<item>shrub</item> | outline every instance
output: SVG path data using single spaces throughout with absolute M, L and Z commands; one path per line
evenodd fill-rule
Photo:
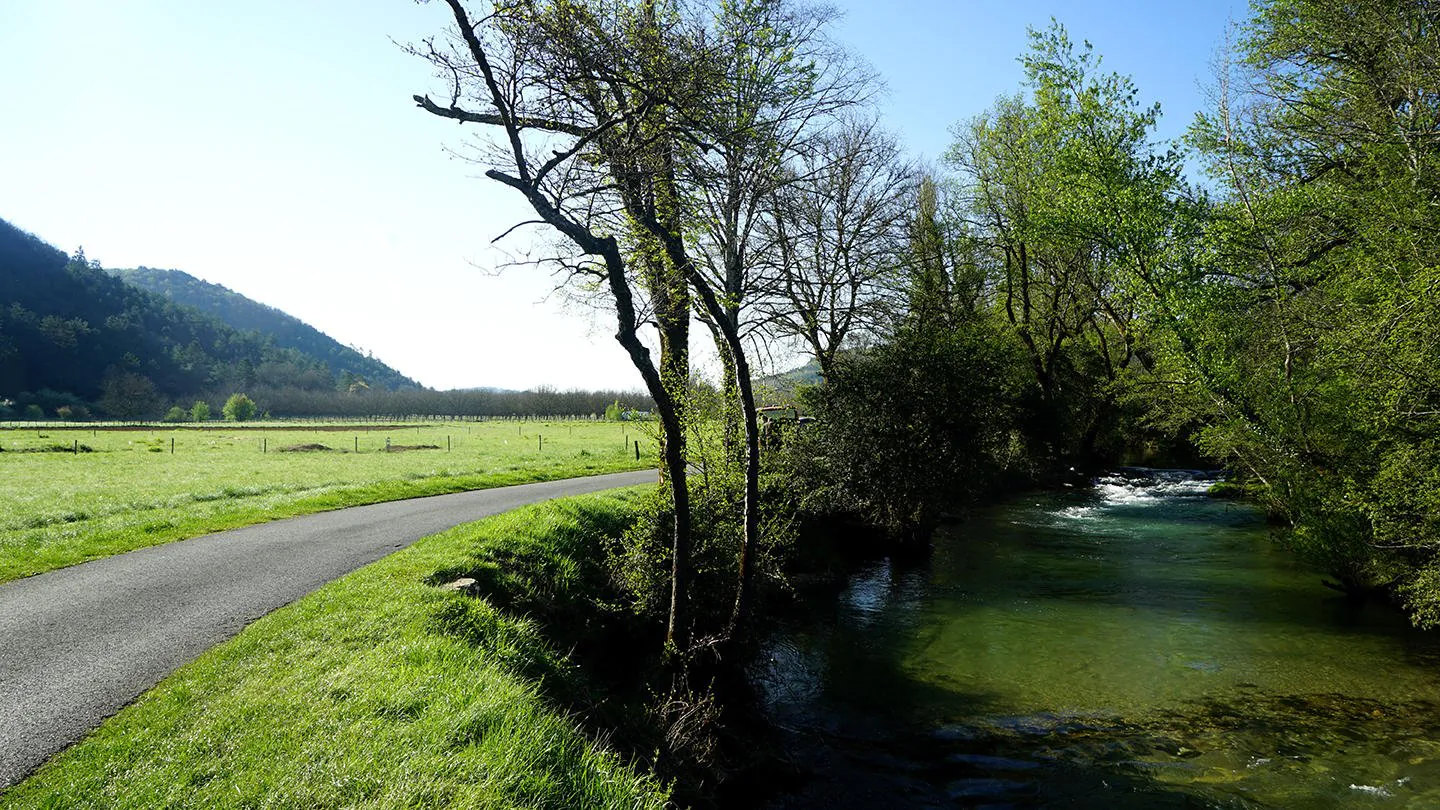
M 970 503 L 1014 477 L 1025 477 L 1028 460 L 1015 441 L 1018 406 L 1025 392 L 1023 359 L 986 324 L 980 321 L 951 327 L 905 328 L 877 347 L 844 355 L 822 385 L 807 390 L 801 400 L 818 417 L 814 427 L 804 430 L 786 455 L 810 512 L 852 514 L 895 532 L 898 538 L 923 540 L 942 514 Z
M 195 402 L 190 411 L 190 417 L 192 421 L 199 422 L 204 422 L 211 419 L 211 409 L 205 401 L 201 400 Z
M 178 423 L 186 421 L 189 415 L 185 410 L 178 406 L 172 406 L 167 412 L 161 420 L 167 423 Z
M 230 421 L 243 422 L 254 418 L 257 408 L 254 402 L 244 393 L 234 393 L 227 400 L 222 410 L 223 415 L 225 420 Z

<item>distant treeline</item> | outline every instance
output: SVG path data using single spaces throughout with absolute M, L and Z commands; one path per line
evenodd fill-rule
M 529 391 L 502 391 L 468 390 L 440 391 L 427 390 L 346 392 L 291 389 L 259 389 L 249 392 L 262 412 L 275 417 L 334 417 L 353 418 L 379 416 L 412 417 L 499 417 L 604 415 L 617 401 L 622 409 L 648 410 L 652 406 L 649 396 L 641 392 L 608 390 L 604 391 L 562 390 L 543 387 Z
M 447 391 L 374 391 L 352 392 L 261 387 L 246 393 L 256 404 L 255 418 L 411 419 L 415 418 L 470 419 L 545 417 L 590 417 L 618 418 L 619 413 L 648 412 L 652 407 L 651 399 L 643 392 L 558 390 L 543 387 L 532 391 L 497 391 L 475 390 Z M 206 403 L 204 412 L 219 420 L 231 391 L 218 389 L 192 399 L 167 402 L 131 415 L 119 416 L 92 409 L 73 395 L 50 391 L 27 394 L 20 400 L 0 400 L 0 421 L 63 421 L 86 422 L 96 419 L 130 422 L 191 421 L 196 402 Z

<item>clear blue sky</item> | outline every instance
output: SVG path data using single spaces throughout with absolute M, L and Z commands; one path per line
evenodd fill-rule
M 79 246 L 109 267 L 147 266 L 180 269 L 289 312 L 433 387 L 641 387 L 604 313 L 593 314 L 549 294 L 554 281 L 528 267 L 495 272 L 507 257 L 488 243 L 527 213 L 513 195 L 443 149 L 464 144 L 465 131 L 414 109 L 410 95 L 433 90 L 428 68 L 392 43 L 416 40 L 444 26 L 445 7 L 398 0 L 247 0 L 241 4 L 166 0 L 13 0 L 0 10 L 0 216 L 69 252 Z M 1161 137 L 1177 137 L 1204 102 L 1200 89 L 1229 19 L 1246 16 L 1243 2 L 844 1 L 837 37 L 870 62 L 889 85 L 880 111 L 915 153 L 935 160 L 950 142 L 949 128 L 1019 89 L 1026 25 L 1042 27 L 1054 16 L 1104 55 L 1106 68 L 1133 76 L 1145 100 L 1165 106 Z

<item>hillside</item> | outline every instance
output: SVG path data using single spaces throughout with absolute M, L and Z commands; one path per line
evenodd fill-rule
M 227 392 L 259 389 L 334 392 L 339 382 L 325 360 L 282 345 L 258 331 L 234 329 L 216 317 L 121 281 L 79 253 L 73 257 L 0 219 L 0 418 L 23 413 L 54 416 L 59 408 L 94 409 L 98 414 L 121 419 L 154 417 L 173 404 L 188 407 L 196 398 L 222 399 Z
M 142 267 L 133 269 L 111 270 L 116 277 L 139 288 L 162 295 L 177 304 L 188 306 L 215 317 L 236 330 L 258 332 L 272 339 L 276 347 L 295 350 L 322 361 L 332 376 L 347 382 L 356 377 L 363 378 L 369 386 L 393 390 L 419 389 L 419 384 L 378 360 L 344 345 L 306 323 L 278 309 L 255 301 L 225 287 L 204 281 L 181 271 Z

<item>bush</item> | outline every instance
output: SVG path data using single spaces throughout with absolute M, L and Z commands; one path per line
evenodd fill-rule
M 187 411 L 178 406 L 172 406 L 167 412 L 161 420 L 167 423 L 178 423 L 186 421 L 189 415 Z
M 242 393 L 236 393 L 231 395 L 224 405 L 222 412 L 225 420 L 239 422 L 247 421 L 255 417 L 257 408 L 254 402 L 246 395 Z
M 899 539 L 923 539 L 945 511 L 969 504 L 1015 479 L 1028 479 L 1031 465 L 1018 425 L 1021 403 L 1027 391 L 1026 368 L 1014 345 L 981 321 L 950 327 L 905 327 L 886 343 L 869 350 L 844 355 L 822 385 L 806 390 L 801 402 L 817 416 L 817 423 L 801 432 L 787 454 L 809 512 L 852 514 L 894 532 Z
M 211 410 L 208 404 L 204 401 L 196 401 L 190 411 L 190 417 L 193 422 L 204 422 L 211 420 Z

